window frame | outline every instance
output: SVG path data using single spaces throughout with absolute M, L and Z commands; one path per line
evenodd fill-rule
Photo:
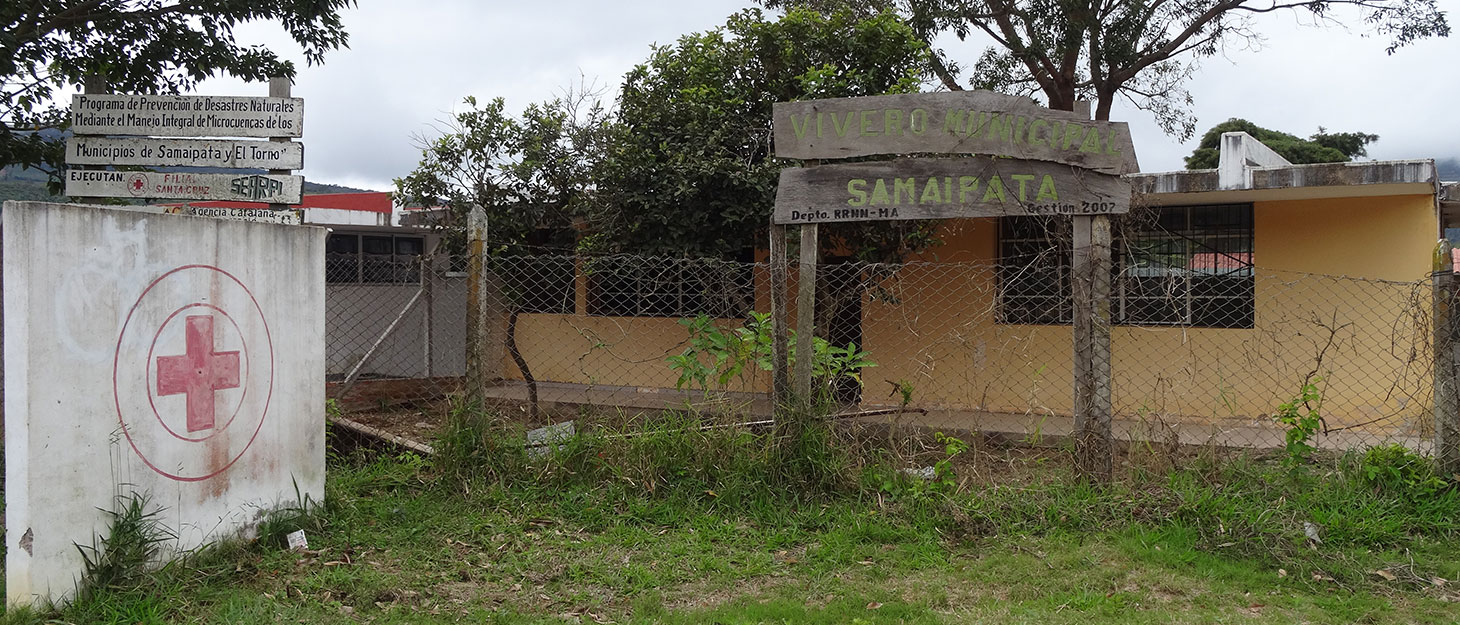
M 1206 204 L 1161 207 L 1153 226 L 1130 231 L 1118 231 L 1112 238 L 1111 312 L 1113 325 L 1140 327 L 1180 327 L 1230 329 L 1249 329 L 1255 326 L 1256 291 L 1253 252 L 1255 241 L 1254 206 L 1250 203 Z M 1036 217 L 1002 217 L 998 219 L 995 322 L 1002 325 L 1071 325 L 1072 317 L 1070 282 L 1072 250 L 1052 245 L 1047 227 L 1042 236 L 1009 237 L 1019 229 L 1011 219 L 1045 219 Z M 1149 240 L 1155 248 L 1173 242 L 1180 244 L 1183 266 L 1147 265 L 1155 270 L 1182 276 L 1181 295 L 1156 296 L 1132 294 L 1141 277 L 1132 274 L 1138 267 L 1132 250 Z M 1006 281 L 1038 266 L 1026 259 L 1010 265 L 1011 247 L 1021 244 L 1053 254 L 1058 294 L 1011 295 Z M 1133 302 L 1143 300 L 1158 302 L 1174 297 L 1181 297 L 1179 320 L 1138 319 Z M 1213 277 L 1242 279 L 1236 288 L 1212 281 L 1215 289 L 1228 289 L 1229 293 L 1199 293 L 1197 282 L 1205 270 Z M 1008 307 L 1010 299 L 1047 303 L 1053 299 L 1055 315 L 1040 316 L 1038 307 Z M 1202 209 L 1230 217 L 1226 223 L 1197 224 Z M 1224 304 L 1221 320 L 1211 316 L 1216 308 L 1196 306 L 1201 300 L 1235 302 Z M 1180 225 L 1175 231 L 1164 226 L 1175 211 L 1180 211 Z M 1196 266 L 1200 254 L 1212 254 L 1211 269 Z M 1235 245 L 1210 245 L 1214 241 L 1236 241 Z
M 419 234 L 400 234 L 384 232 L 355 232 L 332 232 L 327 235 L 325 266 L 326 285 L 368 285 L 391 286 L 407 284 L 419 284 L 421 280 L 421 265 L 427 243 L 427 236 Z M 389 240 L 390 253 L 366 253 L 366 238 Z M 354 239 L 353 252 L 330 252 L 336 241 Z M 366 280 L 369 262 L 382 263 L 389 269 L 388 274 L 373 274 Z M 347 278 L 340 275 L 334 264 L 346 260 L 353 269 L 353 276 Z M 402 242 L 416 244 L 421 254 L 403 254 L 399 252 Z

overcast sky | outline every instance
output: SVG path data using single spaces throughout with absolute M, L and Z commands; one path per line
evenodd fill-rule
M 301 67 L 293 93 L 305 99 L 306 171 L 308 180 L 382 190 L 392 189 L 392 179 L 406 175 L 420 158 L 416 136 L 435 134 L 432 123 L 449 115 L 468 94 L 484 99 L 501 96 L 516 111 L 584 78 L 608 89 L 604 97 L 611 100 L 625 72 L 648 57 L 651 45 L 672 43 L 682 34 L 715 28 L 734 12 L 753 5 L 749 0 L 537 0 L 530 2 L 482 2 L 475 0 L 363 0 L 343 17 L 351 38 L 351 48 L 331 53 L 323 66 Z M 1460 155 L 1459 81 L 1454 66 L 1460 59 L 1460 37 L 1425 41 L 1388 56 L 1383 39 L 1361 37 L 1361 31 L 1305 26 L 1291 14 L 1265 15 L 1258 27 L 1267 36 L 1261 50 L 1229 50 L 1224 56 L 1207 59 L 1189 87 L 1195 98 L 1198 134 L 1229 117 L 1244 117 L 1262 126 L 1306 136 L 1323 126 L 1330 131 L 1363 131 L 1380 135 L 1369 156 L 1378 159 L 1445 158 Z M 1196 140 L 1183 144 L 1162 133 L 1144 112 L 1117 107 L 1112 119 L 1129 121 L 1143 171 L 1177 170 Z M 277 27 L 257 23 L 238 30 L 241 39 L 298 56 L 297 49 Z M 217 79 L 204 82 L 197 93 L 216 95 L 266 95 L 266 85 Z M 979 56 L 980 44 L 940 41 L 954 57 L 970 63 Z M 1453 22 L 1460 22 L 1457 0 L 1441 0 Z

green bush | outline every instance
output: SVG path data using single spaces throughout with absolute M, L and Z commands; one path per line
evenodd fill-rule
M 1417 498 L 1428 498 L 1446 489 L 1449 485 L 1442 477 L 1436 474 L 1434 465 L 1430 460 L 1399 444 L 1391 444 L 1371 448 L 1365 452 L 1358 468 L 1358 477 L 1362 483 L 1378 492 L 1389 492 Z

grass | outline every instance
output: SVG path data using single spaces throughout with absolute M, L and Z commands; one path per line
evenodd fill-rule
M 652 433 L 631 439 L 590 434 L 571 440 L 549 458 L 533 460 L 511 442 L 519 434 L 484 417 L 460 422 L 437 443 L 445 457 L 431 462 L 414 455 L 355 453 L 332 456 L 325 505 L 308 514 L 295 510 L 272 521 L 257 544 L 220 546 L 148 574 L 136 584 L 109 586 L 60 611 L 6 613 L 5 622 L 144 623 L 1082 623 L 1454 623 L 1460 605 L 1460 496 L 1453 486 L 1417 498 L 1395 483 L 1379 487 L 1365 480 L 1361 457 L 1334 458 L 1296 473 L 1247 456 L 1193 456 L 1149 471 L 1134 457 L 1121 482 L 1109 487 L 1086 486 L 1069 473 L 1067 451 L 975 445 L 951 458 L 941 446 L 894 456 L 868 448 L 861 439 L 800 439 L 797 463 L 769 435 L 729 430 L 702 431 L 683 420 L 637 426 Z M 921 486 L 895 469 L 908 458 L 921 465 L 943 460 L 954 480 L 948 489 Z M 277 537 L 299 526 L 308 530 L 312 552 L 282 550 Z M 1321 526 L 1321 544 L 1306 539 L 1304 522 Z

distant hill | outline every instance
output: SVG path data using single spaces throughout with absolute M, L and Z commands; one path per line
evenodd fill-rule
M 1460 158 L 1453 157 L 1445 159 L 1436 159 L 1436 165 L 1439 179 L 1443 181 L 1460 181 Z

